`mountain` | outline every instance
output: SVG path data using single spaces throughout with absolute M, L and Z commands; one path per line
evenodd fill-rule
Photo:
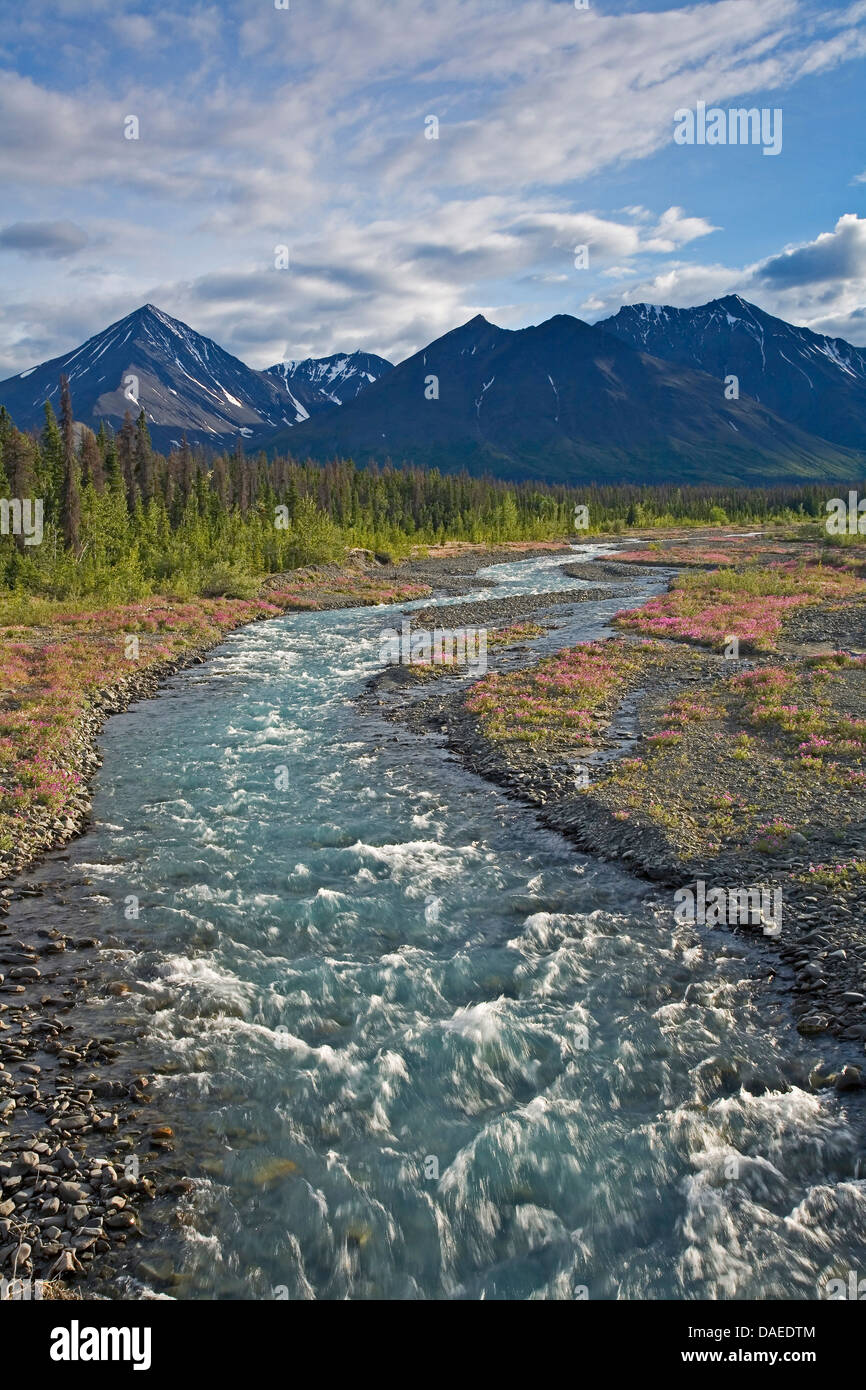
M 631 305 L 597 326 L 563 314 L 531 328 L 507 331 L 478 316 L 398 365 L 364 352 L 281 363 L 260 373 L 149 303 L 70 352 L 0 383 L 0 400 L 20 428 L 40 428 L 46 398 L 58 406 L 60 374 L 69 375 L 76 420 L 95 429 L 103 419 L 115 430 L 142 406 L 156 448 L 166 452 L 186 434 L 191 444 L 230 449 L 241 439 L 248 452 L 260 448 L 320 459 L 341 455 L 364 462 L 389 458 L 454 471 L 463 467 L 515 479 L 761 483 L 773 480 L 860 478 L 866 463 L 866 352 L 773 318 L 734 296 L 690 310 Z M 725 400 L 724 376 L 739 376 L 740 399 Z M 136 378 L 138 402 L 126 397 L 130 377 Z
M 286 393 L 277 382 L 256 372 L 213 342 L 149 303 L 92 337 L 77 349 L 0 383 L 0 401 L 20 429 L 42 426 L 44 401 L 58 407 L 60 373 L 68 375 L 76 419 L 96 429 L 102 418 L 117 431 L 128 409 L 134 418 L 143 407 L 155 447 L 167 450 L 186 432 L 189 443 L 223 447 L 264 428 L 273 428 L 294 418 Z M 134 388 L 140 407 L 124 393 Z M 137 390 L 126 381 L 129 376 L 137 377 Z
M 462 467 L 503 477 L 575 482 L 592 480 L 762 483 L 772 479 L 857 477 L 865 458 L 809 434 L 748 397 L 727 401 L 719 378 L 648 355 L 610 333 L 563 314 L 542 324 L 519 330 L 503 330 L 480 316 L 448 333 L 397 366 L 341 408 L 253 441 L 273 453 L 288 450 L 298 457 L 354 457 L 359 463 L 389 458 L 453 471 Z
M 287 393 L 296 411 L 297 424 L 322 410 L 351 401 L 363 390 L 391 369 L 393 364 L 385 359 L 372 354 L 357 351 L 351 354 L 337 354 L 320 359 L 310 358 L 299 361 L 287 360 L 267 369 L 264 375 L 275 379 Z
M 0 383 L 0 401 L 20 429 L 41 428 L 46 399 L 59 408 L 59 375 L 68 375 L 76 420 L 97 429 L 102 419 L 117 431 L 128 409 L 135 418 L 143 407 L 154 445 L 164 452 L 180 442 L 184 431 L 190 443 L 217 448 L 229 448 L 261 431 L 289 425 L 354 396 L 391 365 L 383 359 L 362 353 L 278 365 L 265 372 L 254 371 L 215 343 L 149 303 L 88 340 L 77 349 Z M 140 405 L 125 394 L 133 389 Z
M 866 351 L 844 341 L 790 325 L 733 294 L 700 306 L 684 309 L 648 304 L 629 305 L 595 325 L 637 349 L 676 364 L 709 373 L 719 381 L 732 374 L 738 377 L 740 391 L 806 431 L 848 448 L 866 450 Z

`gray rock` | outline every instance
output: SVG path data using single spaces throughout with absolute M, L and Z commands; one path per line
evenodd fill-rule
M 81 1184 L 66 1181 L 58 1183 L 57 1192 L 61 1200 L 67 1203 L 74 1203 L 88 1200 L 90 1194 Z
M 48 1275 L 49 1279 L 60 1276 L 67 1273 L 78 1273 L 82 1272 L 82 1267 L 71 1250 L 63 1250 L 49 1270 Z
M 105 1218 L 105 1225 L 112 1229 L 121 1229 L 130 1227 L 136 1224 L 134 1213 L 126 1211 L 112 1213 Z

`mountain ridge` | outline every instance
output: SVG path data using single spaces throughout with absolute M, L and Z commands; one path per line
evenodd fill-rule
M 400 460 L 451 471 L 458 468 L 550 481 L 718 481 L 760 483 L 769 478 L 854 477 L 862 471 L 866 457 L 807 433 L 747 396 L 726 401 L 723 380 L 702 371 L 680 367 L 641 351 L 612 334 L 564 313 L 535 326 L 513 330 L 497 328 L 478 314 L 403 361 L 342 409 L 303 423 L 289 435 L 284 429 L 251 441 L 271 454 L 284 448 L 319 460 L 341 455 L 362 462 Z
M 144 411 L 155 447 L 166 451 L 182 440 L 216 450 L 242 446 L 321 460 L 340 455 L 362 462 L 391 460 L 547 481 L 760 481 L 860 477 L 866 467 L 866 351 L 775 319 L 736 295 L 689 309 L 647 304 L 627 306 L 593 326 L 565 312 L 527 328 L 503 329 L 478 313 L 396 365 L 365 351 L 283 361 L 259 372 L 149 302 L 73 350 L 0 383 L 0 401 L 21 428 L 40 428 L 45 398 L 58 405 L 60 372 L 69 375 L 76 420 L 95 429 L 103 419 L 116 431 L 127 413 Z M 738 376 L 739 399 L 726 399 L 725 379 Z
M 866 450 L 866 349 L 787 323 L 737 295 L 729 295 L 687 309 L 644 303 L 626 306 L 594 325 L 635 347 L 682 366 L 703 370 L 718 377 L 737 376 L 740 393 L 751 397 L 809 433 L 850 449 Z

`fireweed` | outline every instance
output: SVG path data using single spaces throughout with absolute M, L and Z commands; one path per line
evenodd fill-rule
M 645 635 L 708 645 L 721 651 L 732 633 L 736 634 L 743 651 L 771 651 L 780 633 L 784 617 L 790 610 L 830 599 L 841 599 L 866 594 L 866 584 L 855 575 L 837 567 L 791 561 L 740 570 L 730 568 L 707 572 L 693 571 L 677 576 L 668 592 L 650 600 L 640 609 L 619 611 L 614 620 L 617 626 Z
M 845 863 L 809 865 L 807 870 L 797 876 L 803 883 L 818 884 L 832 890 L 863 884 L 866 880 L 866 860 L 852 860 Z
M 580 644 L 544 659 L 531 669 L 505 673 L 493 673 L 475 687 L 466 701 L 466 708 L 479 717 L 484 734 L 491 739 L 533 742 L 566 740 L 584 742 L 595 733 L 601 712 L 610 708 L 638 667 L 636 653 L 653 644 L 641 644 L 636 648 L 620 639 Z
M 794 558 L 799 561 L 816 561 L 822 558 L 823 546 L 809 542 L 798 542 L 786 545 L 750 537 L 731 537 L 724 540 L 724 545 L 695 544 L 692 540 L 686 544 L 678 544 L 673 541 L 653 542 L 646 548 L 631 547 L 611 554 L 610 559 L 640 564 L 651 564 L 683 568 L 714 568 L 783 562 Z
M 864 669 L 860 658 L 848 658 L 842 653 L 831 653 L 825 656 L 811 658 L 801 668 L 766 667 L 737 675 L 726 683 L 740 714 L 756 730 L 780 740 L 785 751 L 799 760 L 803 771 L 852 787 L 862 785 L 866 777 L 866 722 L 834 708 L 832 701 L 833 684 L 841 680 L 840 671 Z

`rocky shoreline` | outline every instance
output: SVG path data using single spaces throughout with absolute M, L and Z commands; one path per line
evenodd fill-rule
M 825 1038 L 843 1049 L 843 1064 L 815 1072 L 811 1084 L 856 1090 L 866 1084 L 866 937 L 862 929 L 862 886 L 839 884 L 830 892 L 808 881 L 810 867 L 862 854 L 866 824 L 862 819 L 839 825 L 837 789 L 809 787 L 811 819 L 807 836 L 794 831 L 777 853 L 706 851 L 700 835 L 672 837 L 661 824 L 636 823 L 624 811 L 613 772 L 619 759 L 646 752 L 671 702 L 711 688 L 737 674 L 771 664 L 768 656 L 733 661 L 684 643 L 665 642 L 607 714 L 589 745 L 540 748 L 529 743 L 491 740 L 484 735 L 478 718 L 466 708 L 467 687 L 456 688 L 446 674 L 432 689 L 426 676 L 423 691 L 383 673 L 371 680 L 360 701 L 386 719 L 404 724 L 419 735 L 436 737 L 468 767 L 534 808 L 541 822 L 569 838 L 580 850 L 622 865 L 653 882 L 673 912 L 673 891 L 702 882 L 731 889 L 782 889 L 784 926 L 778 937 L 763 933 L 762 927 L 721 926 L 720 937 L 745 930 L 761 940 L 771 967 L 788 989 L 799 1032 Z M 785 648 L 792 657 L 810 650 L 809 641 L 836 642 L 866 633 L 866 601 L 837 608 L 828 604 L 797 610 L 786 623 Z M 689 736 L 690 777 L 710 801 L 720 791 L 718 730 L 700 725 Z M 755 755 L 741 773 L 769 819 L 791 812 L 791 789 Z M 687 821 L 680 784 L 660 763 L 656 793 L 662 806 Z M 493 653 L 491 670 L 533 667 L 539 655 L 527 648 Z M 635 566 L 604 566 L 612 579 L 634 573 Z M 589 773 L 589 785 L 577 785 L 578 765 Z M 575 565 L 573 571 L 583 576 L 592 566 Z M 856 809 L 853 795 L 842 799 Z M 544 604 L 533 608 L 542 617 Z
M 516 623 L 540 615 L 550 615 L 552 609 L 565 605 L 634 597 L 641 591 L 633 585 L 627 587 L 591 586 L 581 589 L 567 589 L 545 594 L 528 594 L 498 599 L 481 599 L 463 603 L 450 603 L 444 607 L 418 609 L 411 613 L 412 626 L 419 629 L 432 628 L 447 623 L 448 628 L 498 626 Z
M 31 898 L 43 890 L 18 878 L 0 890 L 0 1272 L 7 1299 L 80 1297 L 75 1283 L 86 1281 L 89 1297 L 110 1297 L 112 1273 L 131 1241 L 143 1241 L 142 1210 L 162 1198 L 170 1201 L 193 1187 L 180 1172 L 163 1172 L 156 1160 L 173 1149 L 169 1127 L 138 1125 L 141 1109 L 151 1104 L 149 1077 L 133 1070 L 108 1076 L 121 1051 L 115 1037 L 93 1037 L 77 1014 L 89 997 L 88 961 L 99 959 L 96 939 L 39 929 L 26 939 L 13 939 L 3 919 L 14 899 Z M 89 779 L 101 763 L 96 742 L 106 720 L 138 700 L 154 697 L 167 679 L 183 668 L 205 661 L 205 649 L 133 671 L 94 697 L 76 732 L 74 770 Z M 88 791 L 75 797 L 75 810 L 63 820 L 35 826 L 33 835 L 18 847 L 11 868 L 18 873 L 86 829 L 91 814 Z M 111 993 L 122 987 L 107 983 Z

